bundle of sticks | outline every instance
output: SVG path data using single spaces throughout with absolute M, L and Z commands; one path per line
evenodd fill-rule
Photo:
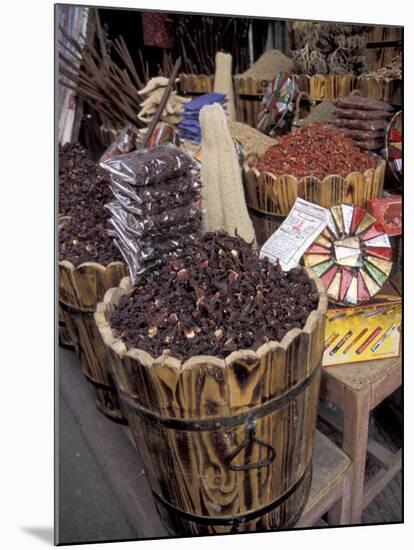
M 189 74 L 214 74 L 215 68 L 215 56 L 218 51 L 230 53 L 233 59 L 233 69 L 236 74 L 244 72 L 249 66 L 248 35 L 251 19 L 247 18 L 223 17 L 192 15 L 170 15 L 171 19 L 174 25 L 179 51 L 183 64 L 183 71 Z
M 136 67 L 123 37 L 119 37 L 110 43 L 123 65 L 118 65 L 112 58 L 108 52 L 108 41 L 105 36 L 96 10 L 94 10 L 96 21 L 96 32 L 98 47 L 91 43 L 83 46 L 61 27 L 59 32 L 66 40 L 58 40 L 63 50 L 59 54 L 59 82 L 63 85 L 74 90 L 79 96 L 83 97 L 98 114 L 104 127 L 121 128 L 129 122 L 139 126 L 144 126 L 137 118 L 140 100 L 137 90 L 143 87 L 149 78 L 148 67 L 145 63 L 139 50 L 140 72 Z M 168 58 L 164 64 L 168 65 Z

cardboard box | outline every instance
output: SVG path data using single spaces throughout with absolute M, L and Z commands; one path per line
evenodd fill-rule
M 402 197 L 397 195 L 392 197 L 379 199 L 371 199 L 367 201 L 367 210 L 376 217 L 378 221 L 382 224 L 386 233 L 391 236 L 400 235 L 402 234 Z
M 378 294 L 368 303 L 352 307 L 345 307 L 329 306 L 327 313 L 325 332 L 325 349 L 321 366 L 329 366 L 387 358 L 396 357 L 400 354 L 402 306 L 401 296 L 391 284 L 387 283 L 379 294 Z

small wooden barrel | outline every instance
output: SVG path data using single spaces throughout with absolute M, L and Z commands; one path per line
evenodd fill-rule
M 311 467 L 319 388 L 321 356 L 323 352 L 325 316 L 327 301 L 323 286 L 311 271 L 306 270 L 320 297 L 318 308 L 310 314 L 303 329 L 294 329 L 287 333 L 281 342 L 269 342 L 256 351 L 246 350 L 233 352 L 225 360 L 210 356 L 196 356 L 183 363 L 165 354 L 155 359 L 150 354 L 138 349 L 127 350 L 122 340 L 116 339 L 108 322 L 120 298 L 131 291 L 130 278 L 124 278 L 119 287 L 109 290 L 97 308 L 95 319 L 103 340 L 111 353 L 114 376 L 135 441 L 145 463 L 148 479 L 162 519 L 172 534 L 192 535 L 237 532 L 252 532 L 293 526 L 299 518 L 308 497 L 312 474 Z
M 179 81 L 178 85 L 180 93 L 184 94 L 195 95 L 195 96 L 212 92 L 214 87 L 214 75 L 198 74 L 189 74 L 181 73 L 179 76 Z
M 64 321 L 66 333 L 80 356 L 83 372 L 95 397 L 97 407 L 112 420 L 125 423 L 125 419 L 120 407 L 118 395 L 110 371 L 108 361 L 108 353 L 99 336 L 93 316 L 97 303 L 102 300 L 106 291 L 115 285 L 126 275 L 126 266 L 120 261 L 110 263 L 106 266 L 93 262 L 85 262 L 76 267 L 68 260 L 59 261 L 59 317 Z M 66 223 L 63 219 L 58 223 Z
M 67 349 L 74 350 L 78 350 L 78 345 L 76 333 L 72 324 L 70 316 L 59 302 L 59 308 L 58 312 L 59 316 L 59 345 Z
M 370 169 L 364 172 L 353 172 L 344 178 L 336 175 L 328 175 L 321 181 L 317 178 L 310 176 L 299 179 L 291 175 L 276 176 L 268 172 L 261 172 L 245 163 L 244 168 L 244 180 L 246 201 L 250 215 L 254 225 L 258 244 L 262 245 L 280 225 L 293 206 L 295 200 L 299 197 L 327 208 L 342 203 L 359 205 L 364 206 L 368 199 L 381 197 L 383 189 L 385 169 L 385 161 L 381 161 L 376 169 Z

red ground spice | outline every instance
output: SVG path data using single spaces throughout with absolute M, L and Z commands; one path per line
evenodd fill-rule
M 361 150 L 355 146 L 350 138 L 345 137 L 342 132 L 322 123 L 315 123 L 294 130 L 282 137 L 278 143 L 272 146 L 257 160 L 256 167 L 259 171 L 267 171 L 277 176 L 281 175 L 290 174 L 298 178 L 306 176 L 312 176 L 322 179 L 329 175 L 339 175 L 344 177 L 354 171 L 363 172 L 370 168 L 375 168 L 378 164 L 378 160 L 371 155 Z

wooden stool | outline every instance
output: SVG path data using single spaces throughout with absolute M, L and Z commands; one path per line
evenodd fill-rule
M 368 438 L 368 433 L 370 412 L 402 384 L 402 368 L 401 357 L 367 362 L 322 368 L 321 391 L 321 397 L 334 403 L 344 414 L 343 427 L 339 421 L 338 417 L 321 404 L 319 414 L 323 419 L 343 433 L 342 447 L 344 451 L 351 459 L 353 463 L 352 506 L 351 520 L 353 524 L 361 523 L 362 511 L 382 490 L 400 470 L 402 465 L 402 450 L 394 453 Z M 365 467 L 367 451 L 382 465 L 380 471 L 364 486 Z
M 352 464 L 348 456 L 325 436 L 317 431 L 315 439 L 315 445 L 313 457 L 313 474 L 310 494 L 305 509 L 295 528 L 311 527 L 320 520 L 323 515 L 328 512 L 328 522 L 337 525 L 343 525 L 350 524 L 351 516 Z

